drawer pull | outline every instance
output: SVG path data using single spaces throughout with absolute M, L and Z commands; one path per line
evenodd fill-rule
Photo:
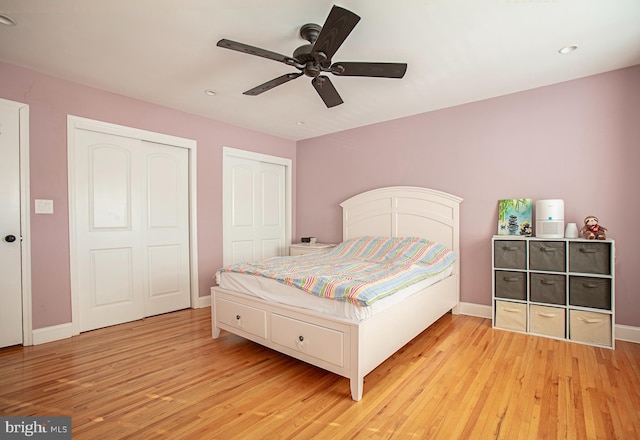
M 503 280 L 507 282 L 517 282 L 521 279 L 517 277 L 503 277 Z
M 537 315 L 542 317 L 553 318 L 557 316 L 557 314 L 553 313 L 536 312 Z
M 604 320 L 600 318 L 584 318 L 586 317 L 579 316 L 578 319 L 586 323 L 591 324 L 604 322 Z
M 555 252 L 556 250 L 555 248 L 545 247 L 541 247 L 541 250 L 544 252 Z
M 503 250 L 506 251 L 517 251 L 520 249 L 517 247 L 510 246 L 507 246 L 503 247 Z
M 543 279 L 541 282 L 541 284 L 546 285 L 555 285 L 556 283 L 556 281 Z
M 518 309 L 510 308 L 506 307 L 502 307 L 502 310 L 505 312 L 515 313 L 519 313 L 521 311 Z
M 600 287 L 599 286 L 599 284 L 595 283 L 583 283 L 583 287 L 587 288 L 591 288 L 591 289 Z
M 580 248 L 579 251 L 582 253 L 597 253 L 597 250 L 593 249 Z
M 235 319 L 236 317 L 236 320 L 240 321 L 239 320 L 241 319 L 241 315 L 236 315 Z
M 298 340 L 301 342 L 305 341 L 304 340 L 304 338 L 302 335 L 298 337 Z

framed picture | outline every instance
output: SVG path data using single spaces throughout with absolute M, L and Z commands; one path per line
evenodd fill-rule
M 526 198 L 510 199 L 499 200 L 498 219 L 498 235 L 505 235 L 528 236 L 532 236 L 532 199 Z

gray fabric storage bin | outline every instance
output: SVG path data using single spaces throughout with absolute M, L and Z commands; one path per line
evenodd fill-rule
M 569 285 L 569 305 L 610 310 L 611 308 L 611 280 L 606 278 L 585 277 L 577 276 L 570 276 Z
M 566 264 L 565 243 L 564 241 L 531 241 L 529 244 L 529 270 L 537 270 L 561 272 L 565 271 Z
M 523 300 L 526 300 L 526 273 L 522 272 L 496 271 L 495 276 L 495 297 Z
M 566 277 L 563 275 L 531 273 L 530 286 L 530 301 L 551 304 L 566 305 Z
M 494 263 L 496 268 L 519 269 L 526 269 L 526 242 L 523 240 L 515 241 L 517 240 L 496 240 L 494 246 Z
M 587 242 L 569 242 L 569 271 L 583 273 L 610 274 L 610 255 L 611 247 L 609 243 Z

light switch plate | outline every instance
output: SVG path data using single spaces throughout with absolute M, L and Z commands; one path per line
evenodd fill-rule
M 35 199 L 35 213 L 38 214 L 53 214 L 53 200 L 49 200 Z

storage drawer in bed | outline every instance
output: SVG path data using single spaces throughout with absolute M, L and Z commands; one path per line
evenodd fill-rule
M 267 320 L 265 311 L 224 299 L 217 299 L 215 306 L 217 317 L 219 322 L 239 329 L 262 338 L 267 338 Z
M 273 342 L 288 348 L 341 367 L 344 366 L 344 334 L 339 331 L 273 313 L 271 316 L 271 338 Z

